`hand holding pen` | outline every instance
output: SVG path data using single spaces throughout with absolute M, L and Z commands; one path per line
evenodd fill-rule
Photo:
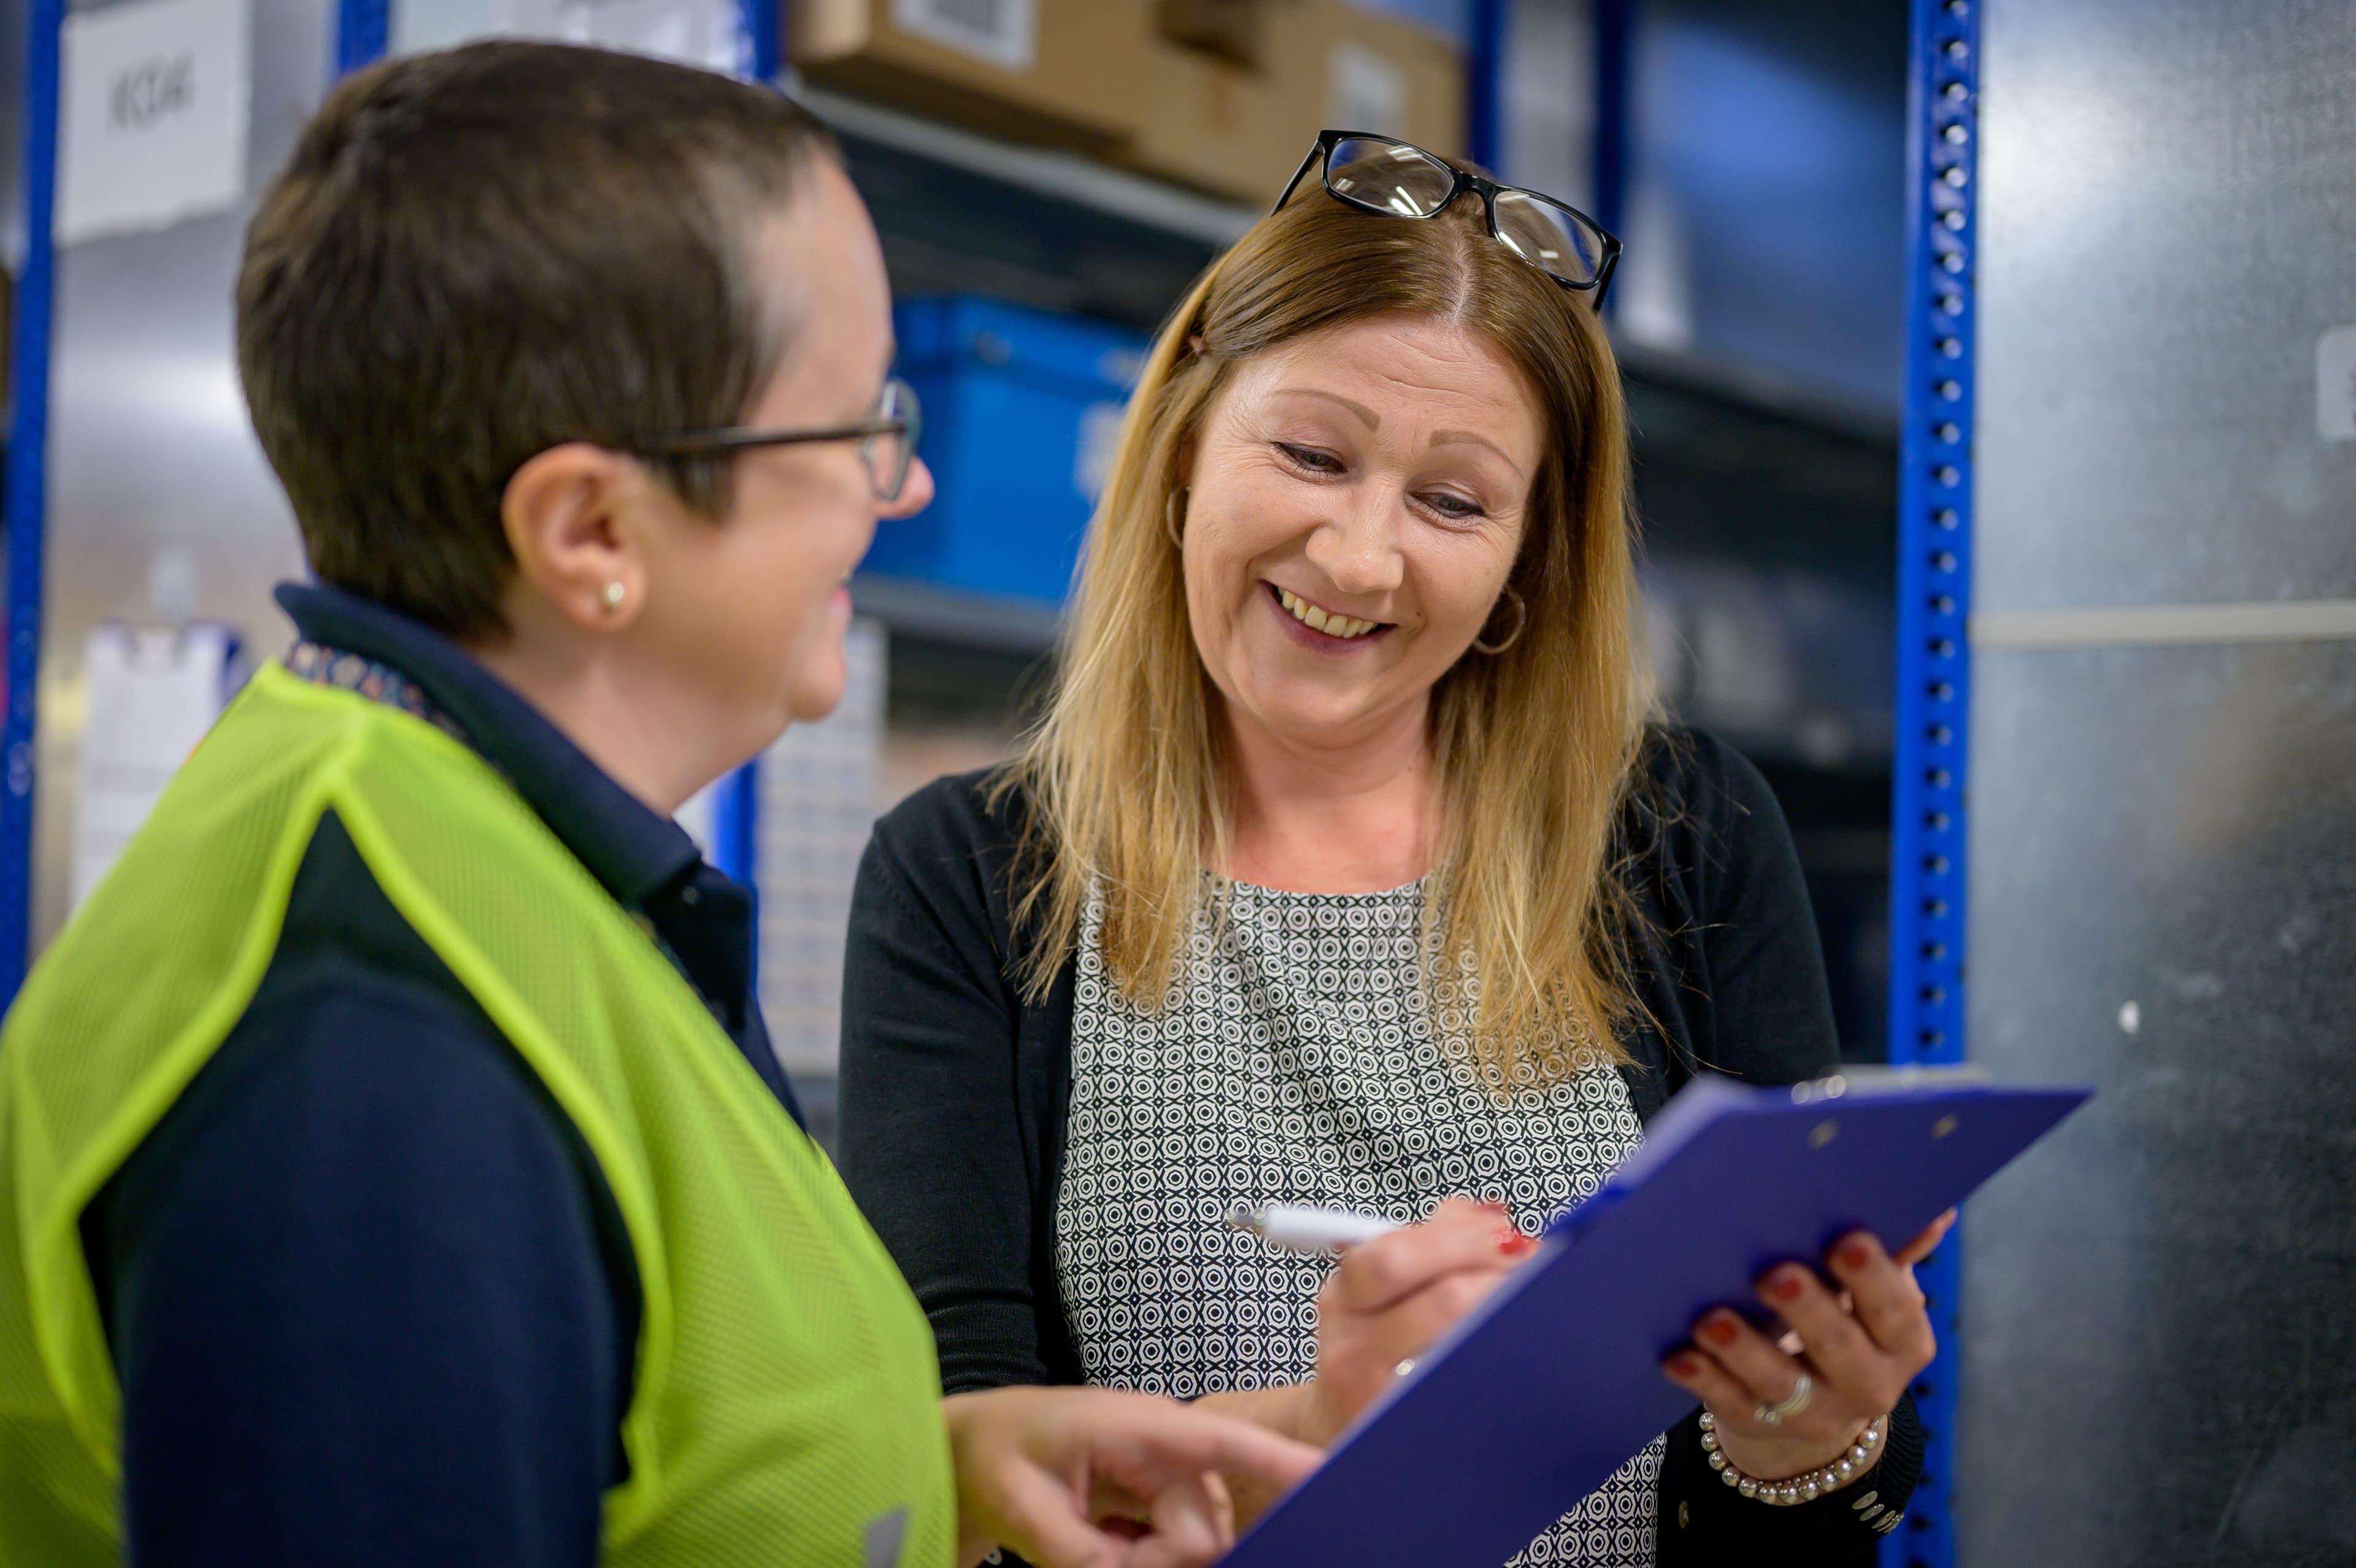
M 1406 1227 L 1382 1218 L 1290 1205 L 1271 1205 L 1231 1214 L 1228 1222 L 1289 1251 L 1339 1253 L 1341 1261 L 1319 1294 L 1317 1375 L 1301 1389 L 1295 1434 L 1321 1445 L 1329 1442 L 1410 1364 L 1536 1251 L 1537 1243 L 1515 1229 L 1505 1207 L 1460 1198 L 1444 1202 L 1424 1223 Z

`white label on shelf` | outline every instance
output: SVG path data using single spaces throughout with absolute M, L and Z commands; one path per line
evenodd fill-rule
M 139 630 L 111 624 L 92 629 L 85 645 L 86 709 L 76 767 L 70 894 L 76 906 L 98 885 L 146 818 L 174 773 L 209 731 L 224 705 L 235 641 L 228 629 L 218 625 L 192 625 L 184 632 Z
M 1037 22 L 1035 0 L 893 0 L 893 22 L 901 31 L 935 42 L 1012 71 L 1029 71 L 1036 62 Z
M 61 246 L 105 235 L 155 229 L 233 206 L 244 193 L 250 101 L 251 0 L 134 0 L 64 18 L 60 31 L 59 148 L 53 238 Z
M 1355 41 L 1344 39 L 1334 43 L 1330 55 L 1327 123 L 1339 129 L 1398 135 L 1407 130 L 1408 89 L 1405 71 L 1392 59 Z
M 2318 430 L 2323 440 L 2337 442 L 2356 440 L 2356 325 L 2340 325 L 2326 330 L 2319 337 L 2316 355 Z
M 503 31 L 516 36 L 548 38 L 627 51 L 726 73 L 749 74 L 751 64 L 740 0 L 504 0 Z

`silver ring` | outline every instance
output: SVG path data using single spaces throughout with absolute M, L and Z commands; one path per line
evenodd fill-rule
M 1414 1371 L 1416 1365 L 1415 1358 L 1401 1360 L 1395 1367 L 1395 1377 L 1402 1379 L 1408 1377 Z
M 1762 1403 L 1754 1409 L 1753 1419 L 1759 1424 L 1773 1426 L 1798 1415 L 1807 1408 L 1813 1397 L 1813 1381 L 1806 1373 L 1801 1372 L 1793 1392 L 1778 1403 L 1771 1405 Z

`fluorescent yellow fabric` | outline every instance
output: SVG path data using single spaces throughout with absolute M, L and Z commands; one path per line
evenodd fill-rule
M 119 1562 L 119 1395 L 78 1235 L 80 1213 L 213 1052 L 245 1008 L 271 957 L 295 871 L 322 811 L 335 810 L 386 894 L 495 1020 L 586 1140 L 624 1215 L 644 1292 L 635 1391 L 623 1435 L 632 1474 L 605 1502 L 605 1559 L 616 1566 L 939 1568 L 953 1557 L 954 1505 L 933 1344 L 926 1319 L 821 1151 L 793 1124 L 670 964 L 505 783 L 472 752 L 416 719 L 354 694 L 305 684 L 273 664 L 261 672 L 168 789 L 152 819 L 38 966 L 0 1034 L 0 1564 L 91 1564 Z

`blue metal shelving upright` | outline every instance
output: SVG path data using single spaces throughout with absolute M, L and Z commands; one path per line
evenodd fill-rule
M 1910 97 L 1908 332 L 1898 536 L 1897 735 L 1893 764 L 1890 1056 L 1893 1062 L 1949 1063 L 1963 1061 L 1968 729 L 1976 205 L 1980 0 L 1913 0 Z M 1958 1361 L 1961 1236 L 1954 1237 L 1920 1270 L 1942 1349 L 1915 1389 L 1929 1439 L 1923 1478 L 1906 1521 L 1885 1549 L 1884 1568 L 1953 1568 L 1956 1552 L 1952 1512 Z
M 6 634 L 5 720 L 0 720 L 0 1010 L 14 1000 L 28 964 L 32 920 L 34 816 L 37 778 L 37 717 L 45 565 L 46 468 L 54 265 L 53 220 L 59 91 L 59 43 L 65 0 L 33 0 L 27 8 L 23 187 L 26 194 L 26 256 L 16 296 L 11 377 L 13 398 L 5 473 Z

